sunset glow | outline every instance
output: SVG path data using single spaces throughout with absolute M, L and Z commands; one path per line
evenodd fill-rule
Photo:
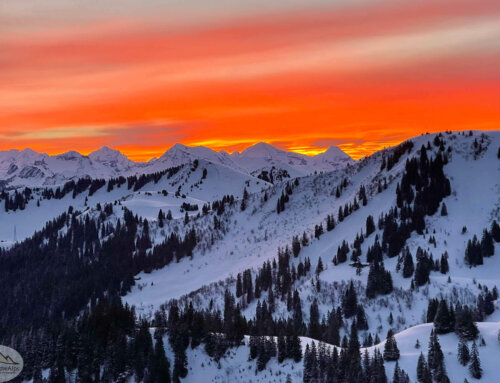
M 104 145 L 118 149 L 134 160 L 147 160 L 162 153 L 176 142 L 232 152 L 262 141 L 290 150 L 310 155 L 324 151 L 331 145 L 337 145 L 355 159 L 422 133 L 447 130 L 500 129 L 500 2 L 491 0 L 424 1 L 370 0 L 348 1 L 236 2 L 220 1 L 210 7 L 202 0 L 188 2 L 148 0 L 140 3 L 127 0 L 96 3 L 65 2 L 58 0 L 3 0 L 0 9 L 0 150 L 29 148 L 51 154 L 75 149 L 85 154 Z

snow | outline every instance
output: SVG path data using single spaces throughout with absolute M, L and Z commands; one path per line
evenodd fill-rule
M 245 337 L 244 341 L 245 345 L 230 349 L 222 359 L 218 362 L 209 357 L 204 351 L 202 345 L 192 350 L 189 346 L 187 350 L 188 368 L 188 376 L 181 381 L 186 383 L 205 382 L 239 382 L 243 383 L 272 382 L 286 382 L 288 374 L 292 382 L 301 383 L 303 374 L 303 361 L 296 363 L 288 358 L 280 365 L 276 357 L 271 359 L 264 370 L 258 373 L 255 360 L 249 360 L 249 338 Z M 418 357 L 422 351 L 427 360 L 428 342 L 433 324 L 422 324 L 410 328 L 395 335 L 400 354 L 399 367 L 407 372 L 412 382 L 416 382 L 416 372 Z M 483 372 L 482 383 L 493 383 L 497 381 L 497 363 L 500 350 L 500 344 L 497 339 L 500 323 L 481 322 L 477 324 L 480 331 L 480 338 L 476 341 Z M 452 383 L 462 383 L 466 377 L 470 382 L 478 381 L 470 376 L 467 366 L 462 366 L 457 359 L 457 346 L 460 339 L 453 333 L 438 336 L 445 359 L 447 373 Z M 391 382 L 396 362 L 385 362 L 387 380 Z M 173 362 L 174 355 L 168 343 L 168 336 L 164 336 L 164 341 L 167 357 Z M 366 349 L 372 356 L 375 348 L 382 352 L 385 344 L 385 340 L 379 344 Z M 311 344 L 313 339 L 300 336 L 303 353 L 307 344 Z M 479 340 L 482 336 L 485 341 L 485 346 L 481 346 Z M 420 348 L 414 348 L 417 340 L 420 344 Z M 473 342 L 467 342 L 470 350 Z M 362 348 L 361 354 L 366 350 Z
M 82 193 L 74 199 L 69 194 L 61 200 L 43 200 L 36 206 L 40 194 L 37 190 L 25 210 L 5 213 L 3 201 L 0 205 L 0 246 L 11 246 L 15 226 L 18 240 L 26 238 L 72 205 L 78 210 L 93 209 L 97 203 L 116 202 L 149 220 L 153 243 L 158 243 L 170 232 L 187 230 L 183 222 L 182 202 L 202 205 L 232 193 L 238 201 L 219 218 L 227 230 L 210 245 L 212 214 L 197 218 L 197 212 L 190 212 L 191 222 L 202 240 L 192 256 L 150 273 L 138 273 L 139 282 L 122 300 L 136 306 L 138 313 L 146 316 L 171 299 L 187 299 L 186 295 L 199 290 L 191 296 L 198 306 L 206 305 L 212 297 L 221 309 L 221 294 L 226 287 L 233 288 L 236 274 L 248 268 L 256 270 L 265 261 L 276 257 L 278 248 L 291 244 L 292 237 L 306 232 L 312 239 L 314 227 L 332 213 L 336 219 L 339 207 L 351 202 L 362 184 L 367 188 L 368 204 L 355 211 L 334 229 L 303 248 L 295 263 L 309 257 L 313 272 L 295 283 L 303 302 L 304 319 L 308 319 L 309 304 L 317 298 L 321 315 L 339 304 L 341 291 L 351 279 L 359 283 L 361 293 L 367 277 L 367 268 L 358 276 L 348 262 L 335 266 L 331 261 L 342 241 L 352 242 L 365 226 L 366 216 L 371 215 L 376 219 L 395 205 L 395 190 L 407 158 L 418 155 L 420 147 L 430 142 L 434 153 L 438 149 L 432 144 L 435 134 L 415 137 L 411 154 L 405 154 L 391 170 L 380 171 L 384 150 L 355 163 L 335 146 L 314 158 L 285 152 L 262 142 L 240 153 L 227 154 L 202 147 L 189 147 L 177 144 L 159 158 L 144 164 L 134 163 L 114 149 L 103 148 L 85 157 L 72 152 L 57 156 L 50 156 L 29 150 L 0 152 L 0 180 L 12 179 L 8 186 L 57 184 L 77 176 L 106 177 L 156 171 L 186 163 L 176 175 L 146 185 L 138 191 L 128 190 L 126 184 L 109 192 L 103 187 L 92 196 Z M 372 335 L 377 332 L 382 340 L 390 327 L 394 329 L 401 354 L 400 364 L 415 382 L 416 361 L 421 350 L 426 351 L 431 325 L 422 323 L 429 298 L 440 297 L 475 305 L 480 284 L 487 287 L 500 286 L 500 244 L 495 244 L 495 256 L 484 259 L 484 265 L 470 268 L 463 261 L 466 242 L 490 226 L 493 219 L 500 221 L 500 161 L 497 157 L 500 135 L 499 131 L 485 133 L 484 144 L 488 148 L 477 157 L 472 146 L 474 139 L 481 140 L 481 131 L 471 136 L 459 134 L 442 134 L 452 149 L 450 161 L 443 169 L 451 182 L 452 194 L 445 199 L 448 215 L 442 216 L 438 213 L 425 219 L 429 231 L 424 236 L 413 233 L 406 243 L 414 256 L 418 246 L 432 253 L 435 259 L 448 251 L 450 274 L 431 273 L 430 284 L 413 291 L 409 290 L 411 281 L 395 271 L 397 258 L 385 260 L 385 268 L 391 272 L 395 289 L 392 294 L 368 300 L 361 294 L 359 299 L 365 309 Z M 288 373 L 294 382 L 301 381 L 302 363 L 296 364 L 288 361 L 280 366 L 274 358 L 264 372 L 255 374 L 255 362 L 248 362 L 248 347 L 239 347 L 222 359 L 220 369 L 200 348 L 187 352 L 190 370 L 185 382 L 207 381 L 284 382 Z M 487 345 L 478 349 L 485 373 L 482 382 L 496 383 L 495 370 L 500 346 L 496 338 L 500 323 L 498 304 L 495 313 L 478 325 Z M 285 187 L 286 181 L 269 184 L 251 174 L 274 166 L 288 171 L 292 177 L 299 176 L 299 185 L 295 186 L 283 213 L 276 215 L 276 203 Z M 453 334 L 439 336 L 451 382 L 474 381 L 456 360 L 457 337 Z M 159 209 L 172 211 L 174 219 L 161 230 L 155 225 Z M 326 269 L 319 275 L 321 293 L 316 292 L 314 270 L 320 256 Z M 349 184 L 338 199 L 333 192 L 345 177 Z M 240 201 L 245 187 L 250 194 L 245 212 L 240 210 Z M 377 230 L 361 245 L 363 256 L 373 243 Z M 286 304 L 277 300 L 276 316 L 287 315 Z M 255 301 L 242 311 L 248 317 L 255 315 Z M 386 177 L 387 189 L 377 194 L 378 181 Z M 393 363 L 386 363 L 388 379 L 392 378 Z M 420 351 L 413 348 L 417 338 L 422 344 Z M 33 174 L 32 178 L 22 178 L 23 171 Z M 436 245 L 429 243 L 430 235 L 436 237 Z M 395 323 L 387 323 L 391 312 Z M 462 226 L 467 226 L 467 232 L 462 235 Z M 198 167 L 194 170 L 193 161 L 198 160 Z M 310 340 L 303 338 L 303 346 Z

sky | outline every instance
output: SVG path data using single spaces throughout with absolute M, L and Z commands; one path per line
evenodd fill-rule
M 355 159 L 422 133 L 449 130 L 498 130 L 500 125 L 500 1 L 496 0 L 237 0 L 106 0 L 0 0 L 0 150 L 29 148 L 50 154 L 76 150 L 84 154 L 105 145 L 118 149 L 134 160 L 146 160 L 160 155 L 177 142 L 233 152 L 263 141 L 284 149 L 314 155 L 336 144 Z

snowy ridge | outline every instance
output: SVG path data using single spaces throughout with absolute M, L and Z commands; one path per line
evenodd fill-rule
M 190 147 L 178 143 L 166 151 L 161 157 L 153 159 L 145 163 L 134 162 L 118 151 L 105 146 L 85 156 L 75 151 L 70 151 L 58 155 L 50 156 L 44 153 L 38 153 L 28 149 L 21 151 L 16 150 L 0 151 L 0 187 L 40 186 L 45 185 L 60 185 L 69 180 L 83 177 L 108 179 L 113 177 L 152 173 L 198 160 L 204 160 L 228 167 L 234 170 L 248 174 L 270 169 L 272 167 L 285 170 L 292 176 L 298 176 L 312 173 L 316 171 L 327 171 L 336 169 L 354 161 L 338 148 L 331 148 L 325 153 L 312 157 L 280 150 L 268 144 L 260 143 L 245 150 L 242 154 L 236 153 L 230 155 L 223 151 L 217 152 L 204 146 Z

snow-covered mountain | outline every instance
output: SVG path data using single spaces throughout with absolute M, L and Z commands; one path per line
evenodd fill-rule
M 248 148 L 240 154 L 236 153 L 231 155 L 224 151 L 217 152 L 209 148 L 201 146 L 193 147 L 186 146 L 178 143 L 166 151 L 161 157 L 153 159 L 145 163 L 135 162 L 116 150 L 104 147 L 85 156 L 75 151 L 69 151 L 62 154 L 51 156 L 44 153 L 37 153 L 28 148 L 22 151 L 14 150 L 0 152 L 0 187 L 38 186 L 49 185 L 60 185 L 70 180 L 85 177 L 107 179 L 113 177 L 153 173 L 198 160 L 204 160 L 230 168 L 236 171 L 258 176 L 262 171 L 280 172 L 290 177 L 300 176 L 312 173 L 316 171 L 330 171 L 355 162 L 338 148 L 332 147 L 324 153 L 311 157 L 295 153 L 280 150 L 268 144 L 260 143 Z
M 230 156 L 242 167 L 253 174 L 257 174 L 264 170 L 268 171 L 273 168 L 285 170 L 293 177 L 302 176 L 313 173 L 316 171 L 331 171 L 355 162 L 338 147 L 330 147 L 326 152 L 313 156 L 308 156 L 298 153 L 283 151 L 271 145 L 262 142 L 254 145 L 246 149 L 241 153 L 235 152 Z
M 95 219 L 98 244 L 89 247 L 97 249 L 115 236 L 110 229 L 134 217 L 137 226 L 132 243 L 139 247 L 129 254 L 131 260 L 145 253 L 145 258 L 132 262 L 136 268 L 126 281 L 133 281 L 130 289 L 121 293 L 123 301 L 135 307 L 135 313 L 148 321 L 152 331 L 162 325 L 161 318 L 174 304 L 182 312 L 191 306 L 198 313 L 225 313 L 229 293 L 247 322 L 245 337 L 216 358 L 207 343 L 186 348 L 188 371 L 182 382 L 303 382 L 310 366 L 303 361 L 271 356 L 267 362 L 251 357 L 250 344 L 263 335 L 279 336 L 300 320 L 296 328 L 304 355 L 314 342 L 322 341 L 328 350 L 340 349 L 342 336 L 351 336 L 353 325 L 369 358 L 375 358 L 375 350 L 384 350 L 389 329 L 394 332 L 400 353 L 397 367 L 405 370 L 412 382 L 417 382 L 417 363 L 421 351 L 428 360 L 430 332 L 437 327 L 438 310 L 431 315 L 429 302 L 435 298 L 455 313 L 457 323 L 463 320 L 463 306 L 468 307 L 479 332 L 475 339 L 482 364 L 483 382 L 496 383 L 496 360 L 500 354 L 497 336 L 500 329 L 500 309 L 497 295 L 500 284 L 500 242 L 493 238 L 495 220 L 500 223 L 500 131 L 492 132 L 451 132 L 418 136 L 393 148 L 385 149 L 355 163 L 335 146 L 315 158 L 289 153 L 261 143 L 238 154 L 217 153 L 206 148 L 173 147 L 162 157 L 141 166 L 139 174 L 122 181 L 75 187 L 59 199 L 43 188 L 21 198 L 24 189 L 10 190 L 0 198 L 0 240 L 8 257 L 15 229 L 18 240 L 28 238 L 71 206 L 79 213 L 71 213 L 73 220 Z M 64 161 L 84 169 L 113 163 L 121 176 L 134 166 L 118 153 L 107 149 L 87 157 L 71 152 L 54 158 L 28 151 L 3 153 L 2 171 L 12 159 L 28 167 L 35 161 Z M 449 382 L 474 381 L 468 367 L 457 362 L 457 347 L 464 328 L 453 327 L 438 334 Z M 185 248 L 176 248 L 174 260 L 162 262 L 179 239 L 171 240 L 171 235 L 196 239 L 196 246 L 184 256 L 177 255 Z M 172 364 L 179 362 L 178 345 L 170 327 L 164 336 L 165 352 Z M 41 243 L 66 243 L 60 238 L 76 224 L 66 217 L 60 230 Z M 274 177 L 272 183 L 256 177 L 273 168 L 288 172 L 290 177 Z M 330 338 L 332 311 L 340 317 L 337 340 Z M 396 368 L 395 361 L 385 359 L 384 370 L 389 382 Z M 346 307 L 350 290 L 355 292 L 354 312 L 349 314 Z M 163 260 L 152 267 L 140 266 L 150 256 Z M 374 284 L 375 263 L 385 271 Z M 213 320 L 217 334 L 228 329 Z M 391 289 L 380 289 L 389 274 Z M 151 171 L 158 172 L 170 166 L 170 171 L 147 177 Z M 310 326 L 316 316 L 321 332 Z M 465 341 L 469 349 L 474 348 L 472 338 Z M 128 253 L 119 254 L 125 266 Z M 270 287 L 263 288 L 268 271 Z M 172 214 L 163 220 L 160 210 Z M 380 262 L 369 258 L 381 256 Z
M 244 170 L 238 166 L 226 152 L 217 152 L 209 148 L 201 146 L 191 147 L 178 143 L 168 149 L 160 158 L 151 160 L 144 169 L 145 172 L 150 171 L 157 171 L 191 162 L 197 159 L 209 161 L 213 163 L 222 165 L 237 170 Z
M 92 178 L 109 178 L 121 175 L 129 175 L 141 168 L 142 164 L 136 164 L 118 151 L 104 147 L 85 156 L 75 151 L 69 151 L 58 155 L 50 156 L 44 153 L 37 153 L 28 148 L 22 151 L 14 150 L 0 152 L 0 183 L 9 187 L 55 185 L 59 185 L 71 179 L 87 177 Z

